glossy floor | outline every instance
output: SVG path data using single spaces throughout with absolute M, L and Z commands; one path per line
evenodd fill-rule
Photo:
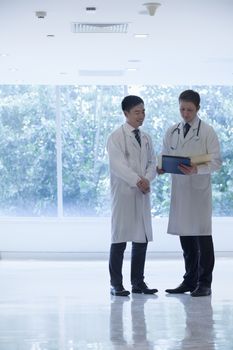
M 158 288 L 160 292 L 155 296 L 131 295 L 127 298 L 109 296 L 108 267 L 107 261 L 0 261 L 0 350 L 122 350 L 126 349 L 147 350 L 233 350 L 233 258 L 218 258 L 216 262 L 212 297 L 193 298 L 189 295 L 171 296 L 165 294 L 164 289 L 168 287 L 174 287 L 180 282 L 183 271 L 183 260 L 148 260 L 146 267 L 146 280 L 150 286 Z M 125 287 L 129 288 L 129 260 L 124 265 Z

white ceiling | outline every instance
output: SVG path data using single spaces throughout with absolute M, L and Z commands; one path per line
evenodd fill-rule
M 0 0 L 0 56 L 0 84 L 28 83 L 33 84 L 189 84 L 219 84 L 233 85 L 233 0 L 158 0 L 161 4 L 154 17 L 139 13 L 145 11 L 144 0 L 13 0 Z M 128 22 L 128 34 L 76 34 L 71 32 L 71 22 L 117 23 Z M 46 18 L 40 19 L 36 18 L 35 11 L 41 10 L 48 12 Z M 86 6 L 96 6 L 97 10 L 95 14 L 86 13 Z M 133 35 L 137 33 L 145 33 L 150 35 L 145 39 L 136 39 Z M 47 34 L 54 34 L 54 38 L 48 38 Z M 127 71 L 128 68 L 136 68 L 136 71 Z

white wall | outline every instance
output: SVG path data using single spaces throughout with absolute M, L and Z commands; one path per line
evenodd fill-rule
M 77 219 L 66 219 L 62 220 L 52 219 L 13 219 L 9 220 L 5 219 L 0 221 L 0 251 L 3 252 L 93 252 L 108 252 L 110 243 L 110 218 L 81 218 Z M 180 251 L 179 241 L 177 237 L 166 234 L 167 220 L 166 218 L 153 219 L 154 241 L 149 244 L 149 251 L 154 252 L 173 252 Z M 213 233 L 216 251 L 233 251 L 233 217 L 227 218 L 213 218 Z

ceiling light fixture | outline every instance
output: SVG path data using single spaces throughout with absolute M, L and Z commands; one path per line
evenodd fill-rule
M 146 38 L 150 35 L 146 34 L 134 34 L 134 37 L 137 38 Z
M 137 59 L 129 59 L 128 62 L 131 63 L 138 63 L 142 61 L 138 59 Z
M 143 6 L 145 6 L 147 10 L 149 15 L 152 16 L 154 16 L 157 9 L 161 4 L 159 3 L 154 2 L 150 2 L 148 3 L 144 3 Z
M 13 73 L 17 72 L 18 70 L 18 68 L 12 67 L 8 69 L 10 70 L 9 71 Z

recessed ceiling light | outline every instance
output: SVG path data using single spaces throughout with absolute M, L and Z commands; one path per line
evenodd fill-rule
M 12 67 L 8 69 L 10 70 L 9 71 L 13 73 L 17 72 L 19 70 L 16 68 Z
M 127 68 L 127 71 L 132 72 L 138 71 L 137 70 L 137 68 Z
M 137 38 L 146 38 L 150 35 L 148 34 L 134 34 L 134 37 Z
M 138 63 L 142 61 L 138 59 L 137 59 L 131 59 L 127 61 L 130 63 Z
M 0 57 L 6 57 L 10 55 L 7 53 L 0 53 Z

